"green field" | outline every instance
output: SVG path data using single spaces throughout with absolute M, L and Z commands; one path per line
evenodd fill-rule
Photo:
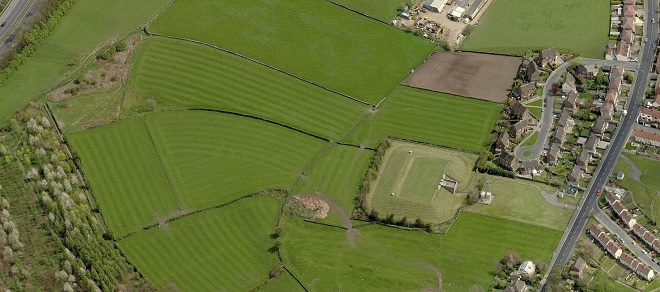
M 446 94 L 399 86 L 391 94 L 371 116 L 363 122 L 350 139 L 351 142 L 376 147 L 382 140 L 386 136 L 415 140 L 474 151 L 482 151 L 486 149 L 489 135 L 502 108 L 500 104 Z
M 383 1 L 363 0 L 333 0 L 331 1 L 365 14 L 382 21 L 389 23 L 397 14 L 397 9 L 403 1 L 401 0 L 387 0 Z
M 601 0 L 587 0 L 579 1 L 567 0 L 535 2 L 524 0 L 493 1 L 488 8 L 476 29 L 462 42 L 460 50 L 496 53 L 523 56 L 528 49 L 545 49 L 549 47 L 556 47 L 559 51 L 574 53 L 586 57 L 603 59 L 604 47 L 608 44 L 610 2 Z
M 85 172 L 89 178 L 95 195 L 106 219 L 116 235 L 122 235 L 173 216 L 224 203 L 236 198 L 266 189 L 291 187 L 304 168 L 327 143 L 282 127 L 252 119 L 210 112 L 187 111 L 152 113 L 144 117 L 126 119 L 109 125 L 73 134 L 70 139 L 81 158 Z
M 524 143 L 521 144 L 521 146 L 531 146 L 535 144 L 538 138 L 539 134 L 539 132 L 538 131 L 534 131 Z
M 259 196 L 242 200 L 221 208 L 211 210 L 192 215 L 173 221 L 162 227 L 156 227 L 139 232 L 120 241 L 119 245 L 131 260 L 152 283 L 160 289 L 176 287 L 176 291 L 212 291 L 221 288 L 228 291 L 248 291 L 267 281 L 269 272 L 278 266 L 277 254 L 271 251 L 275 243 L 271 236 L 274 231 L 281 203 L 275 196 Z M 285 282 L 281 285 L 291 286 Z
M 118 109 L 121 104 L 122 91 L 119 89 L 111 89 L 104 92 L 73 97 L 63 101 L 50 103 L 51 107 L 61 129 L 62 130 L 69 133 L 79 131 L 91 127 L 106 124 L 117 119 L 118 113 Z
M 619 159 L 613 173 L 615 174 L 620 171 L 623 171 L 625 175 L 624 180 L 610 179 L 615 183 L 621 187 L 627 189 L 633 193 L 634 200 L 637 205 L 652 221 L 660 220 L 660 200 L 657 199 L 660 194 L 660 183 L 657 178 L 660 177 L 660 162 L 636 155 L 624 153 L 624 155 L 632 161 L 641 171 L 640 180 L 642 181 L 637 181 L 630 177 L 631 166 L 624 159 Z
M 374 104 L 383 97 L 424 60 L 436 47 L 428 41 L 414 36 L 394 27 L 369 19 L 325 1 L 260 1 L 256 6 L 237 1 L 204 0 L 200 1 L 177 1 L 156 19 L 150 27 L 154 32 L 207 42 L 247 56 L 338 91 Z
M 485 178 L 491 180 L 492 184 L 489 190 L 495 196 L 492 205 L 476 204 L 466 208 L 463 211 L 481 214 L 545 227 L 561 231 L 564 230 L 574 210 L 551 205 L 542 196 L 540 192 L 554 193 L 556 189 L 550 186 L 543 184 L 521 180 L 517 180 L 494 176 L 485 176 Z
M 374 225 L 358 228 L 355 249 L 346 242 L 346 231 L 303 222 L 294 218 L 286 221 L 282 247 L 283 261 L 310 291 L 337 291 L 341 290 L 362 291 L 418 291 L 428 289 L 438 290 L 438 280 L 435 273 L 430 267 L 437 267 L 441 272 L 444 291 L 467 291 L 475 285 L 485 290 L 492 283 L 495 263 L 510 251 L 518 252 L 521 258 L 548 263 L 552 252 L 561 236 L 561 232 L 540 227 L 467 213 L 462 213 L 446 235 L 435 235 L 422 232 L 400 230 Z
M 67 138 L 81 158 L 83 170 L 91 185 L 94 196 L 104 216 L 106 222 L 116 236 L 122 236 L 129 232 L 138 230 L 144 226 L 155 223 L 162 217 L 169 217 L 171 213 L 180 209 L 177 203 L 177 199 L 168 181 L 155 147 L 142 118 L 133 118 L 90 130 L 73 134 Z
M 44 43 L 15 74 L 0 87 L 0 124 L 9 119 L 16 109 L 23 108 L 28 101 L 37 98 L 59 82 L 63 74 L 75 68 L 77 64 L 95 49 L 112 39 L 122 37 L 146 21 L 168 2 L 167 0 L 147 0 L 141 1 L 119 0 L 79 0 Z
M 294 190 L 292 194 L 311 194 L 320 193 L 332 199 L 349 214 L 350 214 L 355 207 L 355 200 L 359 191 L 360 183 L 364 176 L 365 172 L 369 165 L 371 158 L 374 154 L 373 151 L 346 146 L 334 145 L 317 160 L 316 160 L 311 168 L 306 172 L 306 176 L 302 179 Z M 322 222 L 338 225 L 342 225 L 338 214 L 332 210 L 327 219 L 321 219 Z
M 257 64 L 224 52 L 196 44 L 161 38 L 145 38 L 136 54 L 129 83 L 129 97 L 124 105 L 128 114 L 135 111 L 134 107 L 144 107 L 145 99 L 152 98 L 157 101 L 157 109 L 194 108 L 212 108 L 249 114 L 272 120 L 329 138 L 337 140 L 348 132 L 366 113 L 367 106 L 330 92 Z
M 444 188 L 437 187 L 444 173 L 459 181 L 457 193 L 466 192 L 469 188 L 474 175 L 471 171 L 477 159 L 477 155 L 417 144 L 393 141 L 391 146 L 387 149 L 377 178 L 366 198 L 366 207 L 367 211 L 376 210 L 383 216 L 394 214 L 397 220 L 403 217 L 413 221 L 418 218 L 424 221 L 437 223 L 446 221 L 452 218 L 458 209 L 465 202 L 465 196 L 458 194 L 453 194 Z

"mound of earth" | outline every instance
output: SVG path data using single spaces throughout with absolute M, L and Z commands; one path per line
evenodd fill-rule
M 329 204 L 321 198 L 309 196 L 294 196 L 292 202 L 292 212 L 296 215 L 307 219 L 326 218 L 330 209 Z

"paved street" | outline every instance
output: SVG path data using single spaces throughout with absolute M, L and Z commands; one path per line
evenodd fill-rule
M 558 246 L 549 265 L 548 272 L 556 265 L 565 266 L 576 244 L 576 241 L 584 229 L 589 218 L 591 211 L 596 204 L 597 200 L 597 196 L 596 192 L 606 183 L 631 131 L 636 123 L 636 119 L 641 109 L 641 101 L 644 95 L 649 73 L 654 56 L 654 48 L 651 44 L 656 44 L 658 40 L 658 24 L 651 24 L 651 18 L 657 17 L 658 0 L 650 0 L 645 3 L 646 15 L 653 17 L 645 17 L 646 22 L 645 28 L 649 41 L 645 43 L 642 52 L 642 56 L 638 63 L 639 67 L 627 106 L 628 113 L 624 118 L 615 132 L 612 142 L 606 151 L 604 156 L 587 188 L 583 201 L 578 207 L 577 212 L 573 217 Z M 542 281 L 543 286 L 548 274 L 546 274 Z
M 9 45 L 7 41 L 10 36 L 15 33 L 19 26 L 21 22 L 25 17 L 28 11 L 34 3 L 36 1 L 30 0 L 11 0 L 11 1 L 5 10 L 0 17 L 0 23 L 4 23 L 4 26 L 0 26 L 0 47 L 7 45 Z
M 656 273 L 660 272 L 660 267 L 656 263 L 652 261 L 652 257 L 644 252 L 643 246 L 637 238 L 634 238 L 630 235 L 618 224 L 611 219 L 606 212 L 598 207 L 595 207 L 593 214 L 596 220 L 602 224 L 605 228 L 611 232 L 611 238 L 616 240 L 617 236 L 623 240 L 623 245 L 629 249 L 634 255 L 636 257 L 644 263 L 654 269 Z M 637 244 L 632 244 L 634 240 Z

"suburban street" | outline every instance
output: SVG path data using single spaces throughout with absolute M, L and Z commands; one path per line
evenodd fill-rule
M 615 132 L 614 136 L 585 192 L 582 202 L 578 206 L 577 212 L 571 220 L 555 252 L 547 270 L 551 271 L 555 265 L 565 266 L 574 248 L 588 221 L 591 211 L 598 201 L 597 191 L 605 185 L 620 154 L 627 141 L 631 130 L 635 127 L 637 118 L 641 109 L 641 101 L 644 95 L 649 73 L 654 55 L 654 49 L 658 39 L 658 24 L 651 23 L 651 18 L 655 18 L 658 4 L 657 0 L 649 0 L 646 4 L 645 30 L 649 40 L 644 45 L 639 65 L 627 106 L 627 114 Z M 544 286 L 548 272 L 542 280 Z
M 598 207 L 595 206 L 593 214 L 596 220 L 602 224 L 605 228 L 611 232 L 611 238 L 616 240 L 617 236 L 623 240 L 623 245 L 629 249 L 635 256 L 645 264 L 651 267 L 656 273 L 660 271 L 660 267 L 656 263 L 652 261 L 652 257 L 644 252 L 643 245 L 640 244 L 641 241 L 634 238 L 630 235 L 618 224 L 611 219 L 606 212 Z M 639 243 L 637 244 L 632 244 L 633 240 Z
M 11 35 L 15 33 L 16 29 L 20 26 L 21 21 L 25 18 L 27 12 L 35 1 L 33 0 L 11 0 L 11 1 L 4 11 L 0 17 L 0 23 L 5 23 L 5 25 L 0 28 L 0 47 L 8 44 L 7 40 L 8 40 Z
M 545 106 L 542 109 L 542 116 L 539 122 L 540 124 L 539 135 L 535 144 L 530 146 L 521 146 L 516 149 L 515 156 L 522 161 L 529 161 L 538 159 L 542 151 L 549 136 L 553 118 L 554 96 L 552 92 L 552 84 L 558 81 L 564 72 L 570 64 L 570 62 L 566 62 L 561 65 L 548 76 L 544 85 L 544 89 L 542 98 L 545 102 Z M 531 156 L 526 157 L 522 154 L 527 151 L 531 151 Z

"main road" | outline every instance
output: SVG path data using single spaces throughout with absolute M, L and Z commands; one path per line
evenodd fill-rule
M 647 0 L 645 4 L 646 17 L 645 30 L 649 41 L 644 43 L 635 82 L 628 101 L 627 114 L 619 125 L 607 150 L 585 192 L 584 197 L 563 236 L 547 270 L 551 271 L 555 265 L 565 266 L 573 250 L 589 219 L 590 213 L 597 202 L 597 190 L 605 185 L 620 154 L 627 141 L 630 133 L 635 124 L 641 108 L 641 101 L 644 96 L 649 73 L 654 56 L 655 46 L 658 41 L 658 24 L 652 23 L 651 19 L 655 19 L 657 15 L 658 0 Z M 546 282 L 548 272 L 542 280 L 542 286 Z
M 35 2 L 34 0 L 10 0 L 9 4 L 5 9 L 0 16 L 0 37 L 0 47 L 4 46 L 7 40 L 11 35 L 15 33 L 30 8 Z

